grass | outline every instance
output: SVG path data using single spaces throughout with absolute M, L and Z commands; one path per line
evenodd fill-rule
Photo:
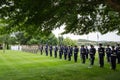
M 5 52 L 7 53 L 3 53 L 3 51 L 0 51 L 0 80 L 120 80 L 120 65 L 117 64 L 117 69 L 118 70 L 114 71 L 110 69 L 110 63 L 109 65 L 106 61 L 105 63 L 105 67 L 104 68 L 100 68 L 98 65 L 98 59 L 96 58 L 95 64 L 92 69 L 91 67 L 90 69 L 88 68 L 89 64 L 89 60 L 87 60 L 86 64 L 82 64 L 80 61 L 80 58 L 79 58 L 77 63 L 74 63 L 73 59 L 72 57 L 72 61 L 66 61 L 63 59 L 61 60 L 57 58 L 56 60 L 54 57 L 47 57 L 44 55 L 28 53 L 24 52 L 16 51 L 9 51 L 9 50 Z

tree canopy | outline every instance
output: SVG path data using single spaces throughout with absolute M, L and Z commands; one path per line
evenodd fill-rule
M 7 25 L 3 26 L 5 27 L 0 28 L 0 30 L 3 30 L 9 33 L 12 32 L 19 31 L 23 31 L 27 32 L 31 34 L 37 33 L 46 34 L 50 34 L 53 29 L 58 28 L 62 25 L 65 25 L 65 32 L 62 33 L 72 33 L 81 35 L 83 34 L 87 34 L 91 32 L 99 31 L 100 33 L 104 34 L 108 32 L 114 31 L 118 31 L 119 34 L 120 32 L 120 0 L 0 0 L 0 17 Z

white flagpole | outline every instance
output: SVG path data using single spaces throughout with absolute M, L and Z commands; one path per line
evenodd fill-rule
M 89 36 L 87 34 L 87 40 L 89 40 Z M 90 43 L 87 43 L 87 47 L 89 44 Z
M 99 35 L 97 31 L 97 44 L 99 44 Z

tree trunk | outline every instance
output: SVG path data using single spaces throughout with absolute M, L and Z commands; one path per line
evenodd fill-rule
M 5 47 L 6 49 L 5 44 L 5 43 L 3 43 L 3 53 L 5 53 Z

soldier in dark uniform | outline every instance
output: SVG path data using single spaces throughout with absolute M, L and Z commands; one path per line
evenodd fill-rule
M 102 48 L 102 44 L 99 44 L 98 52 L 99 56 L 99 61 L 100 67 L 104 67 L 104 60 L 105 52 L 103 46 Z
M 57 57 L 58 47 L 56 45 L 54 49 L 54 55 L 56 59 Z
M 111 61 L 110 59 L 111 63 L 111 69 L 115 70 L 116 68 L 116 62 L 117 54 L 114 46 L 112 46 L 111 55 Z
M 50 52 L 50 57 L 52 57 L 52 51 L 53 49 L 51 44 L 49 48 Z
M 86 46 L 85 50 L 86 48 L 86 59 L 88 59 L 89 50 L 87 46 Z
M 70 45 L 68 48 L 67 54 L 68 52 L 68 61 L 71 61 L 71 55 L 72 55 L 70 51 Z
M 91 47 L 90 50 L 89 54 L 90 56 L 90 64 L 91 66 L 94 65 L 95 56 L 96 50 L 93 45 L 89 46 Z
M 82 63 L 85 64 L 86 58 L 86 48 L 85 50 L 84 45 L 82 45 L 80 49 L 81 59 L 82 59 Z
M 75 46 L 74 49 L 74 61 L 77 62 L 78 52 L 79 50 L 77 46 Z
M 41 45 L 40 48 L 41 56 L 43 53 L 43 45 Z
M 0 50 L 2 50 L 2 44 L 0 44 Z
M 116 48 L 117 56 L 117 63 L 120 64 L 120 45 L 118 43 Z
M 107 45 L 106 52 L 107 62 L 110 62 L 110 57 L 111 47 L 110 49 L 109 45 Z
M 48 45 L 46 44 L 45 48 L 46 56 L 48 56 Z
M 63 51 L 63 46 L 60 45 L 59 52 L 59 58 L 62 59 Z
M 63 49 L 64 55 L 64 59 L 66 60 L 67 59 L 67 55 L 68 47 L 66 46 L 65 45 Z
M 73 54 L 73 48 L 71 44 L 70 51 L 71 57 Z

